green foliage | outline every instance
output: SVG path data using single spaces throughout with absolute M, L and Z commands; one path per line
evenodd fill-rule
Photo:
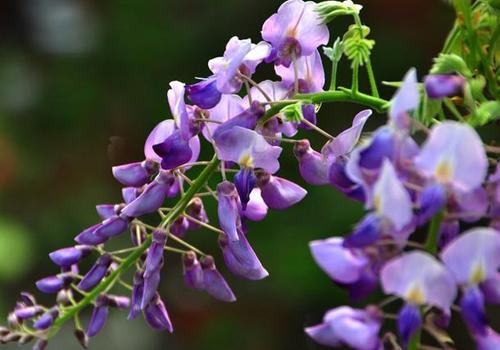
M 330 61 L 338 63 L 341 59 L 343 55 L 343 41 L 341 41 L 340 37 L 337 37 L 332 47 L 326 47 L 328 46 L 323 47 L 323 50 L 324 54 Z
M 471 125 L 476 127 L 485 125 L 492 122 L 500 119 L 500 101 L 487 101 L 479 106 L 474 113 L 469 121 Z
M 358 5 L 349 0 L 347 0 L 342 2 L 338 1 L 325 1 L 318 4 L 316 10 L 323 19 L 325 23 L 329 23 L 334 19 L 341 16 L 352 15 L 358 15 L 362 8 L 362 5 Z

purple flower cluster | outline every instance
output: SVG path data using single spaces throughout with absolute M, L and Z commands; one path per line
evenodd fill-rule
M 380 287 L 384 293 L 402 300 L 403 304 L 397 316 L 397 323 L 401 342 L 405 348 L 413 336 L 424 325 L 424 315 L 445 316 L 446 321 L 433 325 L 443 330 L 447 328 L 453 312 L 459 312 L 477 343 L 478 349 L 487 350 L 500 348 L 500 335 L 489 327 L 485 310 L 486 305 L 499 303 L 500 234 L 498 230 L 498 211 L 499 165 L 488 177 L 488 160 L 481 138 L 471 126 L 451 121 L 443 121 L 429 130 L 426 140 L 420 144 L 410 135 L 410 113 L 416 109 L 420 100 L 415 72 L 410 70 L 392 101 L 388 124 L 374 131 L 373 135 L 355 147 L 331 156 L 331 152 L 340 136 L 324 146 L 322 154 L 309 149 L 308 143 L 299 144 L 296 151 L 304 178 L 314 184 L 322 184 L 325 178 L 349 197 L 364 202 L 367 214 L 346 237 L 337 237 L 311 242 L 310 246 L 313 257 L 324 272 L 339 285 L 347 289 L 352 299 L 364 298 Z M 384 319 L 382 309 L 371 306 L 364 310 L 341 307 L 329 311 L 321 324 L 306 329 L 307 333 L 318 342 L 328 346 L 346 345 L 354 349 L 371 350 L 379 349 L 382 343 L 379 333 Z M 433 82 L 429 76 L 425 84 L 449 84 L 440 78 Z M 435 85 L 430 91 L 445 87 Z M 454 304 L 460 291 L 459 304 Z M 351 132 L 353 136 L 359 137 L 359 133 Z M 478 221 L 480 226 L 472 227 Z

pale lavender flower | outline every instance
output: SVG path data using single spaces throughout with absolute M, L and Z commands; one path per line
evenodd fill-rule
M 347 306 L 343 306 L 331 310 L 326 313 L 321 324 L 306 328 L 305 331 L 309 336 L 322 345 L 334 347 L 341 347 L 345 345 L 357 350 L 377 350 L 380 346 L 380 340 L 378 336 L 381 326 L 382 320 L 378 310 L 369 307 L 365 310 L 355 309 Z
M 389 112 L 390 119 L 391 121 L 397 129 L 407 131 L 410 126 L 410 117 L 408 113 L 416 109 L 420 102 L 420 95 L 416 73 L 416 69 L 412 68 L 406 74 L 403 80 L 403 83 L 394 96 L 391 102 L 391 106 Z
M 176 124 L 180 131 L 181 135 L 184 140 L 189 140 L 193 135 L 191 134 L 189 117 L 188 114 L 184 98 L 185 94 L 185 84 L 178 81 L 174 81 L 169 84 L 171 88 L 167 91 L 167 96 L 171 112 L 174 120 Z
M 474 190 L 480 186 L 484 180 L 486 175 L 488 164 L 487 158 L 480 138 L 476 131 L 471 127 L 467 125 L 452 121 L 444 121 L 433 128 L 429 137 L 424 144 L 420 153 L 414 160 L 416 168 L 426 176 L 444 185 L 448 185 L 461 192 L 466 192 Z
M 240 212 L 240 216 L 248 219 L 252 221 L 261 221 L 267 216 L 268 208 L 262 197 L 260 188 L 254 188 L 251 192 L 249 197 L 249 201 L 245 210 L 241 209 Z
M 245 39 L 241 40 L 235 36 L 228 41 L 223 57 L 218 57 L 210 60 L 208 64 L 216 79 L 216 84 L 217 88 L 220 92 L 225 94 L 236 93 L 241 89 L 242 81 L 238 74 L 242 74 L 249 77 L 255 72 L 256 68 L 270 53 L 270 49 L 269 44 L 262 42 L 256 45 L 251 43 L 251 39 Z
M 382 267 L 380 274 L 381 283 L 385 294 L 393 294 L 400 297 L 410 303 L 416 305 L 429 305 L 434 306 L 443 310 L 448 310 L 456 296 L 456 287 L 453 277 L 443 265 L 430 254 L 419 251 L 414 251 L 409 253 L 405 253 L 390 260 Z
M 343 245 L 343 238 L 339 237 L 334 237 L 326 239 L 314 241 L 309 244 L 311 252 L 315 261 L 327 275 L 335 281 L 344 284 L 349 284 L 357 282 L 361 277 L 369 262 L 368 258 L 360 250 L 345 248 Z
M 277 12 L 267 19 L 262 28 L 262 35 L 263 39 L 271 43 L 273 50 L 273 55 L 276 60 L 276 64 L 281 64 L 287 66 L 291 64 L 293 57 L 308 56 L 312 54 L 321 45 L 327 45 L 329 38 L 329 31 L 319 14 L 315 11 L 317 4 L 311 1 L 305 2 L 301 0 L 288 0 L 280 6 Z
M 217 153 L 220 160 L 235 162 L 241 166 L 249 168 L 261 168 L 271 173 L 275 173 L 279 168 L 279 164 L 278 159 L 283 148 L 277 146 L 273 146 L 268 143 L 263 136 L 252 130 L 236 126 L 231 129 L 224 132 L 219 137 L 215 138 L 217 149 Z
M 299 92 L 304 93 L 310 93 L 323 91 L 323 89 L 325 82 L 325 77 L 324 70 L 320 54 L 316 49 L 311 55 L 299 57 L 296 62 L 296 69 L 292 66 L 287 67 L 281 65 L 275 66 L 276 74 L 281 77 L 283 86 L 289 90 L 293 90 L 296 78 L 298 79 L 299 85 Z M 295 74 L 295 70 L 297 70 L 297 77 Z
M 240 115 L 245 110 L 242 98 L 240 96 L 233 94 L 223 94 L 220 101 L 217 105 L 210 109 L 204 112 L 207 119 L 217 122 L 223 123 L 236 116 Z M 203 136 L 210 142 L 212 141 L 212 137 L 220 124 L 208 122 L 204 124 L 202 131 Z

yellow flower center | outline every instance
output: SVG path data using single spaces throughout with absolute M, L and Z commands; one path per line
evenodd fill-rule
M 251 156 L 247 154 L 246 154 L 240 157 L 239 164 L 244 167 L 251 168 L 253 168 L 253 160 Z
M 484 280 L 485 278 L 485 271 L 484 267 L 482 263 L 478 263 L 474 268 L 472 271 L 470 278 L 471 285 L 472 284 L 478 284 Z
M 438 181 L 442 183 L 448 183 L 451 178 L 452 174 L 452 170 L 451 166 L 448 161 L 442 160 L 444 161 L 440 161 L 435 170 L 435 176 Z
M 408 291 L 406 296 L 406 300 L 412 303 L 419 305 L 424 303 L 425 301 L 425 297 L 423 292 L 421 288 L 417 285 L 416 285 L 411 288 Z

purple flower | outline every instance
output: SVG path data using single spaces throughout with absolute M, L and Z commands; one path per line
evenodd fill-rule
M 116 215 L 117 213 L 115 209 L 117 205 L 113 204 L 99 204 L 101 205 L 96 205 L 96 210 L 100 218 L 103 220 L 109 219 L 111 217 Z M 135 188 L 129 188 L 131 189 L 136 190 Z M 124 188 L 123 190 L 122 188 L 122 194 L 123 192 Z
M 474 190 L 481 185 L 485 178 L 487 172 L 488 162 L 480 137 L 474 129 L 467 125 L 452 121 L 444 121 L 432 129 L 431 134 L 423 146 L 421 151 L 414 161 L 416 168 L 426 176 L 434 179 L 440 183 L 451 186 L 461 192 L 466 192 Z
M 250 89 L 250 96 L 252 101 L 257 101 L 261 103 L 265 103 L 269 102 L 266 97 L 262 93 L 262 91 L 274 102 L 280 101 L 287 98 L 289 94 L 289 89 L 283 86 L 282 82 L 274 82 L 270 80 L 266 80 L 258 83 L 258 88 L 254 86 Z M 249 95 L 244 98 L 245 105 L 250 106 L 249 100 L 250 102 Z
M 276 60 L 276 64 L 281 65 L 289 66 L 292 61 L 293 57 L 308 56 L 312 54 L 321 45 L 327 45 L 329 38 L 329 33 L 328 29 L 316 11 L 317 4 L 311 1 L 305 2 L 301 0 L 288 0 L 280 6 L 277 12 L 267 19 L 262 28 L 262 35 L 263 39 L 271 43 Z
M 30 306 L 16 307 L 15 311 L 14 312 L 16 317 L 22 320 L 30 319 L 41 314 L 44 310 L 41 306 L 37 305 L 35 306 Z
M 346 345 L 353 349 L 360 350 L 375 350 L 379 349 L 380 343 L 378 336 L 381 326 L 381 317 L 376 309 L 367 308 L 366 310 L 354 309 L 347 306 L 343 306 L 331 310 L 326 313 L 321 324 L 306 328 L 305 331 L 309 336 L 319 343 L 326 346 L 339 347 Z
M 160 163 L 164 157 L 169 156 L 165 152 L 167 147 L 173 150 L 174 146 L 180 147 L 185 145 L 181 140 L 177 140 L 177 138 L 182 138 L 179 132 L 176 128 L 176 122 L 170 118 L 169 120 L 165 120 L 158 124 L 150 133 L 145 143 L 144 149 L 144 153 L 147 160 L 152 160 Z M 198 136 L 194 136 L 189 140 L 188 145 L 192 153 L 191 159 L 187 162 L 193 162 L 197 160 L 200 152 L 200 144 Z M 162 144 L 174 134 L 178 134 L 172 138 L 166 145 L 158 146 L 163 153 L 163 156 L 159 155 L 154 151 L 153 146 Z
M 240 164 L 240 166 L 250 168 L 261 168 L 271 173 L 275 173 L 279 168 L 279 163 L 278 159 L 283 148 L 277 146 L 273 146 L 268 143 L 263 136 L 252 130 L 236 126 L 221 134 L 215 139 L 217 148 L 217 153 L 220 160 L 231 161 Z
M 264 115 L 265 111 L 261 103 L 254 101 L 250 107 L 234 117 L 226 121 L 218 127 L 213 134 L 213 139 L 217 141 L 220 136 L 236 127 L 240 127 L 248 129 L 254 129 L 259 118 Z
M 78 245 L 77 246 L 59 249 L 49 254 L 50 259 L 57 265 L 62 267 L 66 267 L 78 263 L 81 259 L 90 254 L 92 248 L 88 246 Z
M 343 247 L 343 239 L 340 237 L 334 237 L 327 239 L 314 241 L 309 244 L 311 251 L 315 261 L 328 276 L 337 282 L 345 284 L 350 284 L 358 281 L 361 277 L 369 261 L 365 255 L 359 250 L 351 249 Z
M 392 99 L 389 114 L 391 121 L 396 128 L 397 129 L 407 131 L 410 126 L 410 117 L 407 113 L 417 109 L 420 102 L 420 96 L 417 78 L 416 75 L 416 70 L 412 67 L 406 74 L 400 87 Z
M 110 294 L 106 295 L 108 305 L 115 308 L 122 309 L 128 309 L 130 306 L 131 302 L 130 298 L 126 297 L 127 296 L 109 295 Z
M 118 166 L 114 166 L 112 169 L 113 175 L 120 183 L 126 186 L 139 187 L 147 183 L 149 179 L 158 169 L 157 163 L 151 160 L 147 160 L 143 162 L 138 162 L 126 164 Z
M 204 207 L 203 202 L 200 197 L 194 197 L 190 202 L 185 212 L 191 217 L 199 221 L 204 223 L 208 223 L 209 219 L 206 212 Z M 188 220 L 188 228 L 192 230 L 197 230 L 200 226 L 200 224 Z
M 216 106 L 221 100 L 222 94 L 218 91 L 217 86 L 217 82 L 216 78 L 212 76 L 213 77 L 206 78 L 195 84 L 189 85 L 186 86 L 186 91 L 190 100 L 197 106 L 203 109 L 210 109 Z
M 156 294 L 152 301 L 148 304 L 144 310 L 144 316 L 146 321 L 151 328 L 155 330 L 161 331 L 166 330 L 171 333 L 173 332 L 173 327 L 167 311 L 165 306 L 163 302 L 158 294 Z
M 90 227 L 81 232 L 80 234 L 75 237 L 75 241 L 80 244 L 85 245 L 98 245 L 104 243 L 108 238 L 104 236 L 97 236 L 95 233 L 96 229 L 100 228 L 103 224 L 97 224 L 95 225 Z
M 500 334 L 499 334 L 492 329 L 488 327 L 486 331 L 483 335 L 479 334 L 475 335 L 475 339 L 477 344 L 477 350 L 496 350 L 500 348 Z
M 108 269 L 112 262 L 112 258 L 109 254 L 105 254 L 100 256 L 96 262 L 79 283 L 78 286 L 79 289 L 85 291 L 89 291 L 95 287 L 105 276 L 108 270 Z
M 238 74 L 242 74 L 249 77 L 255 72 L 256 68 L 270 53 L 270 49 L 269 44 L 262 42 L 256 45 L 251 43 L 250 39 L 241 40 L 235 36 L 228 41 L 223 57 L 218 57 L 210 60 L 208 64 L 210 69 L 214 74 L 217 88 L 220 92 L 225 94 L 236 93 L 241 89 L 242 81 Z
M 385 160 L 382 169 L 382 171 L 377 181 L 374 186 L 370 205 L 380 217 L 382 217 L 389 221 L 394 227 L 398 231 L 402 230 L 406 225 L 410 224 L 413 217 L 412 208 L 412 202 L 408 193 L 399 179 L 393 166 L 388 160 Z
M 217 269 L 215 265 L 213 257 L 209 256 L 203 256 L 200 262 L 201 262 L 203 273 L 205 289 L 210 295 L 219 300 L 227 302 L 232 302 L 236 301 L 236 297 L 227 283 L 223 277 Z
M 461 315 L 464 320 L 473 333 L 480 334 L 484 335 L 487 331 L 487 318 L 485 310 L 485 303 L 484 296 L 480 289 L 476 286 L 472 286 L 465 289 L 463 293 L 462 297 L 460 301 Z
M 143 296 L 144 288 L 144 280 L 142 270 L 135 273 L 133 281 L 133 288 L 131 298 L 130 310 L 129 314 L 127 318 L 129 320 L 135 319 L 141 311 L 141 304 Z
M 266 205 L 271 208 L 281 210 L 286 209 L 302 200 L 307 195 L 307 191 L 298 185 L 288 180 L 275 176 L 269 174 L 260 172 L 258 176 L 258 185 L 261 190 L 261 195 Z
M 33 328 L 37 330 L 45 330 L 51 327 L 54 321 L 58 316 L 59 312 L 57 308 L 52 308 L 36 320 L 33 325 Z
M 438 246 L 441 250 L 452 241 L 459 235 L 460 229 L 460 225 L 458 220 L 444 220 L 441 224 L 439 230 L 439 236 Z
M 162 169 L 169 170 L 177 167 L 187 163 L 193 159 L 193 152 L 190 145 L 189 141 L 184 138 L 178 129 L 167 138 L 161 143 L 152 146 L 155 153 L 159 155 L 162 159 L 161 164 Z
M 411 338 L 420 327 L 422 323 L 422 319 L 419 307 L 414 304 L 410 303 L 404 306 L 400 311 L 398 315 L 398 329 L 402 339 L 402 342 L 405 347 L 406 348 Z
M 376 242 L 381 236 L 383 228 L 383 222 L 382 218 L 378 215 L 374 213 L 370 213 L 364 217 L 362 221 L 358 224 L 356 226 L 352 234 L 346 237 L 343 244 L 346 247 L 355 248 L 364 247 L 372 244 Z
M 459 285 L 475 285 L 495 276 L 500 266 L 500 256 L 498 253 L 500 250 L 500 236 L 497 231 L 490 228 L 476 228 L 465 232 L 460 236 L 446 246 L 440 255 L 443 262 L 450 271 Z
M 53 276 L 46 277 L 37 281 L 36 286 L 41 292 L 51 294 L 56 293 L 67 286 L 71 281 L 71 277 L 64 275 L 59 275 Z
M 413 251 L 396 257 L 387 262 L 382 268 L 380 275 L 381 282 L 383 289 L 386 294 L 393 294 L 402 298 L 411 304 L 418 305 L 429 305 L 437 307 L 443 310 L 448 310 L 456 296 L 456 287 L 452 276 L 444 266 L 430 254 L 419 251 Z
M 185 235 L 190 226 L 190 222 L 187 218 L 183 216 L 179 216 L 172 224 L 170 227 L 170 232 L 174 235 L 181 238 Z
M 258 188 L 254 188 L 251 192 L 249 197 L 249 201 L 245 210 L 241 209 L 240 212 L 241 217 L 243 217 L 253 221 L 258 221 L 262 220 L 267 216 L 268 208 L 261 196 L 261 190 Z
M 183 255 L 182 259 L 183 267 L 183 275 L 185 284 L 189 287 L 193 289 L 202 290 L 204 289 L 204 282 L 203 271 L 200 263 L 197 258 L 195 252 L 190 251 Z
M 89 324 L 87 330 L 87 336 L 92 337 L 96 335 L 101 331 L 105 324 L 107 320 L 108 316 L 108 302 L 106 296 L 100 295 L 96 300 L 96 305 L 93 310 Z
M 169 189 L 175 184 L 175 176 L 169 172 L 162 171 L 153 182 L 147 185 L 142 193 L 122 210 L 122 214 L 128 217 L 137 217 L 154 212 L 160 208 L 168 194 Z
M 424 78 L 424 82 L 425 90 L 428 96 L 433 99 L 438 99 L 446 97 L 450 97 L 464 94 L 463 93 L 464 86 L 467 81 L 462 76 L 454 75 L 429 75 Z
M 444 188 L 439 184 L 430 184 L 424 188 L 420 196 L 420 207 L 418 213 L 418 220 L 420 226 L 426 223 L 446 205 L 446 192 Z
M 163 261 L 164 251 L 164 247 L 166 243 L 167 239 L 167 234 L 163 231 L 157 230 L 152 233 L 152 242 L 148 250 L 146 259 L 145 264 L 145 270 L 144 277 L 148 276 L 160 268 Z
M 324 155 L 312 149 L 308 140 L 304 139 L 295 144 L 293 149 L 295 157 L 296 157 L 299 163 L 299 172 L 307 183 L 315 185 L 324 185 L 329 183 L 328 170 L 329 168 L 327 159 Z
M 250 194 L 255 186 L 257 180 L 253 168 L 246 167 L 242 167 L 235 175 L 233 180 L 237 190 L 241 202 L 242 210 L 245 210 L 250 199 Z
M 229 239 L 234 241 L 238 239 L 237 229 L 240 224 L 239 208 L 239 199 L 236 187 L 234 184 L 228 181 L 223 181 L 217 185 L 218 207 L 218 215 L 220 227 L 228 235 Z
M 149 274 L 144 274 L 144 286 L 141 304 L 141 309 L 144 309 L 147 305 L 152 299 L 157 292 L 160 283 L 161 275 L 160 275 L 162 264 L 163 266 L 163 259 L 159 268 L 155 270 L 149 272 Z
M 102 237 L 106 239 L 113 237 L 120 234 L 126 230 L 128 226 L 129 221 L 119 216 L 116 215 L 110 218 L 103 221 L 93 232 L 94 235 Z
M 496 304 L 500 304 L 500 273 L 496 273 L 495 275 L 486 280 L 482 283 L 481 284 L 481 291 L 482 291 L 486 301 L 489 303 Z
M 173 118 L 176 124 L 180 131 L 180 134 L 184 140 L 188 141 L 193 136 L 190 129 L 190 123 L 188 113 L 186 107 L 184 98 L 185 92 L 185 84 L 178 81 L 174 81 L 169 84 L 171 88 L 168 90 L 167 95 L 168 101 Z M 158 155 L 162 156 L 161 154 Z
M 299 80 L 299 93 L 310 93 L 323 91 L 325 80 L 324 70 L 320 54 L 316 49 L 311 55 L 299 57 L 296 62 L 297 78 L 295 74 L 295 68 L 291 66 L 287 67 L 281 65 L 275 66 L 276 74 L 282 78 L 282 83 L 288 90 L 292 90 L 294 86 L 296 78 Z
M 241 232 L 239 232 L 239 241 L 234 241 L 228 240 L 227 235 L 219 235 L 219 244 L 223 252 L 224 260 L 229 270 L 236 275 L 251 280 L 259 280 L 267 277 L 269 274 L 262 265 L 247 239 L 245 235 Z
M 204 112 L 206 117 L 209 121 L 213 121 L 223 123 L 244 112 L 243 100 L 240 96 L 233 94 L 223 94 L 220 101 L 216 106 Z M 202 131 L 203 136 L 210 142 L 212 141 L 212 137 L 220 124 L 208 122 L 204 124 Z
M 370 109 L 366 109 L 359 112 L 353 119 L 352 126 L 348 129 L 345 130 L 338 135 L 324 147 L 323 153 L 326 153 L 327 155 L 336 157 L 348 155 L 354 148 L 360 137 L 364 126 L 369 117 L 372 115 L 372 111 Z

